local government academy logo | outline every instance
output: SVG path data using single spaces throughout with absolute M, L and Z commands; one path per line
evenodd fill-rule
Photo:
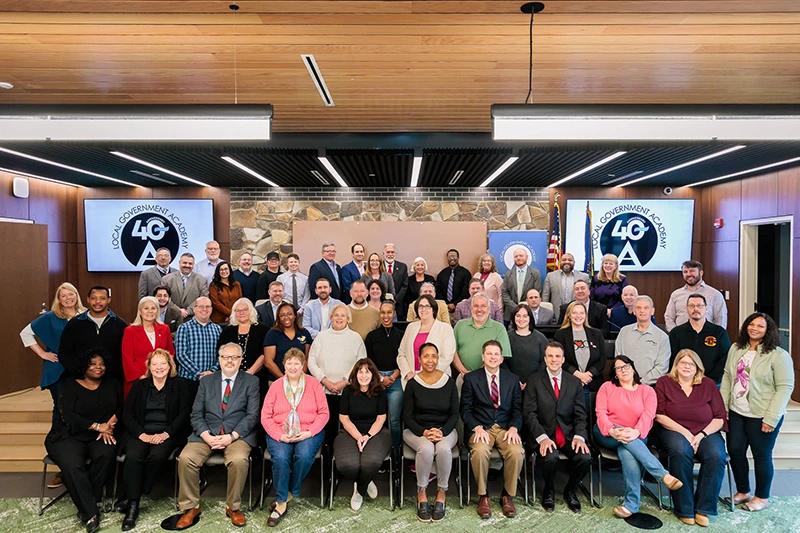
M 147 267 L 155 265 L 156 250 L 160 248 L 166 248 L 170 251 L 172 258 L 177 257 L 180 243 L 180 236 L 174 224 L 168 219 L 160 214 L 149 212 L 143 212 L 129 219 L 125 223 L 119 235 L 119 244 L 127 260 L 136 267 Z
M 642 214 L 629 212 L 617 215 L 607 222 L 600 233 L 600 248 L 603 254 L 613 254 L 617 256 L 621 266 L 632 266 L 641 267 L 647 264 L 654 257 L 659 245 L 660 238 L 659 233 L 651 220 Z

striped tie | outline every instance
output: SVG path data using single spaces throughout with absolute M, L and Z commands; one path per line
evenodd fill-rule
M 447 302 L 452 302 L 453 298 L 454 280 L 454 270 L 451 270 L 450 276 L 448 282 L 446 292 Z
M 224 392 L 222 398 L 221 408 L 223 413 L 223 417 L 227 407 L 229 397 L 231 390 L 231 379 L 227 378 L 225 379 L 226 387 Z M 221 428 L 220 435 L 225 433 L 224 426 L 223 425 Z
M 491 398 L 495 408 L 499 408 L 500 405 L 499 390 L 496 380 L 496 374 L 491 374 Z

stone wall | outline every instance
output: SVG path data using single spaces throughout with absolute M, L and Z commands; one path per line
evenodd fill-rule
M 254 264 L 263 265 L 267 252 L 278 251 L 283 258 L 293 251 L 292 230 L 294 221 L 440 221 L 444 223 L 460 221 L 486 221 L 490 230 L 520 230 L 547 229 L 549 225 L 548 189 L 467 189 L 455 190 L 410 188 L 406 189 L 285 189 L 231 188 L 230 229 L 231 259 L 235 265 L 241 252 L 250 251 L 254 256 Z

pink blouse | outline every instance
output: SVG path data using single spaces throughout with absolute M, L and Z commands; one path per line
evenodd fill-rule
M 420 371 L 419 351 L 421 346 L 426 343 L 429 333 L 418 333 L 415 337 L 413 345 L 414 351 L 414 363 L 415 371 Z
M 645 438 L 652 427 L 657 407 L 657 397 L 652 387 L 640 383 L 635 390 L 629 390 L 608 381 L 601 386 L 596 397 L 596 409 L 597 423 L 602 435 L 609 436 L 609 430 L 616 426 L 634 428 L 640 432 L 640 438 Z
M 329 412 L 323 388 L 318 380 L 310 375 L 306 375 L 304 392 L 297 409 L 297 414 L 300 421 L 301 431 L 310 431 L 313 436 L 323 430 L 329 419 Z M 284 433 L 283 423 L 291 410 L 291 406 L 286 398 L 284 390 L 285 376 L 272 383 L 264 400 L 261 416 L 261 422 L 268 435 L 277 442 Z

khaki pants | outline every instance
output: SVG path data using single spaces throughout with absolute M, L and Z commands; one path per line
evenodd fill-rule
M 200 503 L 200 488 L 199 471 L 211 454 L 215 452 L 204 442 L 188 442 L 182 451 L 178 459 L 179 489 L 179 510 L 184 511 L 198 507 Z M 247 479 L 250 453 L 251 449 L 250 445 L 243 440 L 237 440 L 224 450 L 225 464 L 228 471 L 226 506 L 232 510 L 240 510 L 241 502 L 241 495 Z
M 510 444 L 502 439 L 507 432 L 496 424 L 487 430 L 489 437 L 489 443 L 475 442 L 474 435 L 470 440 L 469 444 L 471 451 L 470 463 L 475 477 L 478 488 L 477 492 L 479 496 L 487 495 L 487 482 L 489 466 L 492 449 L 496 446 L 504 462 L 504 489 L 511 497 L 516 496 L 517 480 L 524 465 L 525 453 L 522 444 Z

